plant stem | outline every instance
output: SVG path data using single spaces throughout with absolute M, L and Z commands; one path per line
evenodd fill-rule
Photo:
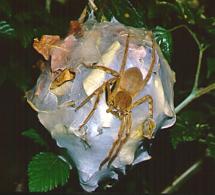
M 202 60 L 204 52 L 208 47 L 208 45 L 205 45 L 201 43 L 200 42 L 196 35 L 190 28 L 185 25 L 179 25 L 169 30 L 170 32 L 180 28 L 185 28 L 191 35 L 195 41 L 197 45 L 199 50 L 199 54 L 197 68 L 194 81 L 193 88 L 190 94 L 175 108 L 175 112 L 177 113 L 179 112 L 190 103 L 195 99 L 215 89 L 215 83 L 213 83 L 207 86 L 208 87 L 200 88 L 198 87 L 199 83 L 199 78 L 202 64 Z M 178 190 L 179 187 L 187 180 L 197 171 L 198 171 L 203 161 L 204 160 L 200 160 L 195 163 L 181 175 L 169 186 L 162 191 L 162 193 L 172 193 Z
M 169 194 L 174 192 L 177 191 L 180 186 L 187 180 L 195 173 L 199 170 L 203 162 L 202 158 L 201 160 L 199 160 L 195 163 L 188 169 L 182 174 L 169 186 L 162 191 L 162 193 L 166 193 Z
M 200 72 L 202 62 L 203 52 L 204 52 L 201 48 L 199 51 L 199 55 L 197 67 L 196 74 L 195 75 L 195 79 L 193 87 L 193 91 L 195 91 L 197 89 L 199 80 Z
M 89 6 L 90 6 L 92 10 L 97 11 L 98 9 L 95 3 L 94 4 L 94 0 L 88 0 L 89 4 Z
M 168 6 L 175 10 L 177 10 L 177 6 L 174 4 L 166 1 L 162 1 L 156 0 L 156 4 L 159 5 L 164 6 Z
M 192 93 L 186 97 L 175 109 L 175 113 L 177 114 L 179 112 L 191 102 L 195 99 L 195 97 L 194 93 Z
M 209 91 L 215 90 L 215 83 L 213 83 L 207 86 L 208 87 L 201 88 L 196 91 L 195 98 L 197 98 L 205 94 L 211 92 Z
M 176 115 L 179 112 L 190 103 L 195 99 L 203 95 L 208 93 L 213 90 L 215 90 L 215 83 L 213 83 L 211 84 L 206 87 L 197 89 L 198 90 L 194 90 L 190 93 L 191 94 L 187 96 L 175 109 Z
M 197 44 L 197 45 L 199 49 L 199 51 L 202 47 L 203 46 L 198 39 L 195 33 L 187 26 L 182 24 L 183 25 L 179 25 L 172 28 L 167 31 L 171 32 L 181 28 L 185 28 L 191 35 Z
M 202 59 L 204 51 L 210 46 L 208 45 L 206 45 L 200 44 L 199 53 L 197 68 L 196 74 L 195 75 L 195 79 L 193 87 L 193 91 L 196 90 L 197 90 L 199 81 L 200 72 L 202 63 Z
M 46 0 L 45 5 L 47 12 L 50 13 L 51 9 L 51 0 Z
M 88 6 L 89 6 L 91 10 L 96 11 L 98 10 L 97 6 L 95 5 L 94 0 L 88 0 L 88 3 L 84 8 L 78 20 L 80 23 L 83 23 L 85 19 L 87 14 Z
M 209 46 L 210 45 L 205 45 L 201 43 L 200 42 L 197 37 L 195 33 L 188 27 L 185 25 L 180 25 L 175 27 L 174 27 L 171 29 L 169 29 L 170 32 L 174 31 L 180 28 L 184 28 L 190 33 L 197 45 L 199 50 L 199 55 L 198 59 L 197 68 L 195 76 L 195 78 L 192 91 L 189 96 L 188 96 L 176 107 L 175 112 L 177 113 L 179 112 L 186 106 L 196 98 L 199 97 L 204 94 L 214 89 L 214 88 L 213 84 L 209 85 L 209 86 L 202 89 L 198 89 L 199 80 L 201 67 L 202 65 L 202 61 L 203 55 L 205 51 Z

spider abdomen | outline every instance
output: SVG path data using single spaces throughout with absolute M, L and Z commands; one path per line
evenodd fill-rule
M 134 67 L 127 69 L 122 76 L 120 82 L 120 88 L 130 93 L 131 96 L 132 94 L 132 97 L 136 96 L 137 94 L 140 90 L 142 88 L 143 78 L 141 71 L 137 67 Z

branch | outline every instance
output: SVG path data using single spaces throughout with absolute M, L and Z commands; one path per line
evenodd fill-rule
M 199 40 L 196 35 L 188 26 L 184 25 L 179 25 L 177 26 L 170 29 L 169 28 L 169 32 L 171 32 L 181 28 L 185 28 L 190 34 L 193 38 L 197 45 L 199 50 L 199 55 L 198 59 L 197 70 L 195 75 L 195 79 L 193 87 L 193 90 L 196 90 L 198 86 L 199 79 L 200 73 L 202 62 L 203 52 L 204 54 L 205 50 L 210 46 L 208 45 L 202 44 Z
M 208 93 L 213 90 L 215 90 L 215 83 L 213 83 L 207 86 L 208 87 L 200 88 L 198 86 L 199 82 L 200 72 L 202 64 L 202 61 L 203 55 L 205 51 L 209 46 L 210 45 L 205 45 L 201 43 L 200 42 L 195 33 L 189 28 L 185 25 L 179 25 L 169 30 L 170 32 L 180 28 L 185 28 L 191 35 L 195 41 L 197 45 L 199 50 L 199 54 L 197 68 L 195 76 L 195 78 L 192 90 L 190 94 L 175 108 L 175 112 L 177 113 L 179 112 L 185 107 L 189 104 L 195 99 L 198 98 L 203 95 Z M 200 160 L 195 163 L 181 175 L 174 181 L 173 182 L 172 184 L 162 191 L 162 193 L 172 193 L 174 192 L 187 180 L 197 171 L 198 171 L 202 164 L 203 160 Z
M 171 32 L 181 28 L 185 28 L 191 35 L 195 41 L 199 49 L 200 51 L 200 49 L 202 46 L 202 45 L 198 39 L 195 33 L 187 26 L 182 24 L 183 25 L 179 25 L 172 28 L 167 31 Z
M 199 170 L 203 162 L 203 160 L 200 160 L 195 163 L 182 174 L 169 186 L 166 188 L 161 192 L 162 194 L 165 193 L 165 194 L 172 193 L 178 190 L 179 187 L 187 180 L 195 173 Z
M 200 89 L 196 91 L 196 96 L 195 94 L 196 98 L 197 98 L 205 94 L 211 92 L 209 91 L 215 90 L 215 83 L 213 83 L 207 86 L 208 87 L 200 88 Z
M 195 95 L 192 93 L 184 99 L 175 109 L 175 113 L 177 114 L 179 112 L 190 103 L 195 99 Z
M 204 51 L 210 46 L 206 45 L 200 44 L 199 52 L 199 56 L 198 60 L 197 69 L 195 76 L 195 79 L 193 87 L 193 91 L 196 90 L 197 90 L 198 86 L 199 79 L 202 62 L 202 59 Z
M 88 0 L 88 3 L 84 8 L 78 20 L 80 22 L 78 23 L 83 23 L 85 19 L 87 14 L 88 6 L 89 6 L 91 10 L 96 11 L 98 10 L 97 6 L 95 5 L 94 0 Z
M 195 99 L 200 97 L 201 96 L 210 92 L 213 90 L 215 90 L 215 83 L 213 83 L 211 84 L 206 87 L 195 90 L 194 90 L 189 94 L 191 95 L 189 95 L 175 108 L 175 112 L 177 113 L 179 112 L 190 103 Z
M 168 6 L 172 8 L 177 11 L 178 8 L 177 7 L 175 4 L 165 1 L 156 0 L 156 4 L 159 5 L 164 6 Z
M 199 55 L 198 59 L 197 68 L 195 76 L 195 78 L 192 90 L 190 94 L 175 108 L 175 112 L 177 113 L 180 111 L 191 102 L 198 97 L 207 93 L 214 89 L 214 84 L 212 84 L 207 87 L 200 89 L 198 89 L 199 80 L 201 67 L 202 65 L 202 61 L 203 55 L 206 50 L 209 46 L 210 45 L 206 45 L 200 42 L 196 35 L 188 26 L 184 25 L 180 25 L 175 27 L 174 27 L 170 29 L 169 28 L 169 32 L 171 32 L 181 28 L 185 28 L 190 34 L 193 38 L 197 45 L 199 50 Z
M 50 13 L 51 9 L 51 0 L 46 0 L 45 3 L 45 7 L 48 13 Z

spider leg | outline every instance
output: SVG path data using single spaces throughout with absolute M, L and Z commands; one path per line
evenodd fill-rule
M 126 132 L 124 136 L 125 137 L 122 137 L 121 141 L 120 141 L 115 153 L 110 159 L 107 166 L 109 167 L 114 160 L 117 156 L 122 147 L 126 142 L 130 134 L 131 127 L 132 123 L 131 114 L 129 114 L 128 116 L 127 114 L 125 121 L 126 119 L 126 125 L 125 129 L 126 127 Z
M 80 105 L 75 108 L 75 111 L 79 110 L 79 109 L 85 105 L 88 101 L 90 101 L 91 98 L 97 94 L 99 90 L 102 90 L 100 89 L 104 86 L 102 86 L 100 87 L 94 91 L 91 95 L 87 96 L 81 103 Z
M 150 118 L 153 118 L 153 98 L 149 95 L 147 95 L 143 97 L 133 103 L 131 109 L 132 109 L 147 101 L 148 102 L 149 114 Z
M 143 136 L 150 139 L 151 139 L 153 130 L 156 126 L 156 124 L 153 118 L 153 100 L 151 96 L 149 95 L 147 95 L 143 97 L 133 103 L 132 108 L 132 109 L 137 106 L 145 102 L 146 101 L 148 102 L 149 108 L 149 118 L 146 119 L 143 123 L 143 127 L 146 132 L 147 133 Z
M 101 89 L 98 93 L 96 97 L 96 99 L 92 109 L 88 114 L 87 116 L 79 127 L 80 130 L 86 123 L 87 123 L 94 113 L 98 105 L 100 98 L 101 95 L 103 91 L 102 88 Z
M 143 81 L 142 85 L 142 89 L 143 89 L 151 77 L 153 70 L 156 60 L 155 49 L 155 42 L 153 39 L 152 44 L 152 51 L 151 62 L 148 73 L 147 74 Z
M 122 118 L 119 112 L 118 111 L 110 110 L 110 112 L 108 108 L 107 112 L 109 112 L 115 116 L 120 119 L 122 119 Z
M 117 78 L 115 79 L 111 80 L 113 81 L 107 82 L 106 89 L 106 102 L 109 107 L 109 108 L 105 111 L 110 112 L 113 108 L 111 104 L 113 101 L 113 91 L 111 91 L 111 85 L 114 85 L 114 89 L 115 87 L 115 86 L 119 79 Z
M 92 64 L 88 64 L 82 63 L 85 67 L 94 69 L 98 69 L 103 70 L 103 71 L 116 77 L 119 77 L 119 73 L 113 69 L 110 68 L 102 65 Z
M 125 46 L 125 50 L 123 56 L 121 65 L 119 73 L 120 73 L 120 75 L 124 72 L 126 64 L 128 52 L 129 42 L 130 34 L 128 33 Z
M 88 101 L 100 91 L 102 90 L 103 93 L 104 89 L 104 88 L 107 84 L 108 83 L 114 82 L 113 81 L 117 78 L 112 78 L 110 79 L 104 83 L 99 87 L 90 95 L 86 97 L 87 98 L 83 100 L 81 104 L 77 107 L 76 107 L 75 111 L 79 110 L 79 109 L 85 105 Z
M 115 96 L 115 95 L 117 92 L 118 87 L 120 79 L 118 78 L 116 78 L 116 79 L 112 81 L 107 83 L 106 88 L 106 102 L 108 106 L 108 109 L 106 111 L 107 113 L 111 113 L 115 116 L 121 120 L 122 118 L 119 112 L 115 110 L 112 109 L 114 109 L 113 106 L 113 99 Z M 113 89 L 111 92 L 111 85 L 110 87 L 111 83 L 113 85 Z
M 115 79 L 116 81 L 116 78 L 112 78 L 110 79 L 105 82 L 98 88 L 89 96 L 75 109 L 76 111 L 86 104 L 92 97 L 96 95 L 96 99 L 95 101 L 92 109 L 82 123 L 79 127 L 79 130 L 87 123 L 94 113 L 98 105 L 100 98 L 101 94 L 103 93 L 105 89 L 107 84 L 114 82 Z
M 121 138 L 124 131 L 122 130 L 124 130 L 125 122 L 125 118 L 123 118 L 121 122 L 120 128 L 119 129 L 117 138 L 113 143 L 111 148 L 106 158 L 100 163 L 99 170 L 101 170 L 101 169 L 106 162 L 108 162 L 112 155 L 115 149 L 115 148 L 118 144 Z

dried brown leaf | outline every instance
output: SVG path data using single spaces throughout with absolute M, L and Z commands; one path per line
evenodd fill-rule
M 70 81 L 74 79 L 75 77 L 75 72 L 69 69 L 66 69 L 59 73 L 58 75 L 52 83 L 50 89 L 54 89 L 60 86 L 64 83 L 68 81 Z
M 60 42 L 60 36 L 56 35 L 43 35 L 40 40 L 37 38 L 34 39 L 34 41 L 33 46 L 35 50 L 39 53 L 47 60 L 49 59 L 50 53 L 51 48 L 56 47 L 58 46 L 56 44 L 59 40 Z

